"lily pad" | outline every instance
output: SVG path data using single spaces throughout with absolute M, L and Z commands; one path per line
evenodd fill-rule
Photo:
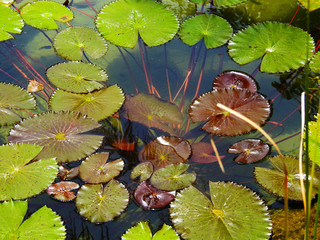
M 0 126 L 7 125 L 9 125 L 20 121 L 21 117 L 15 112 L 14 113 L 14 109 L 18 110 L 21 109 L 33 109 L 36 107 L 36 103 L 34 97 L 26 91 L 20 87 L 16 85 L 8 84 L 4 83 L 0 83 Z
M 132 97 L 128 97 L 124 105 L 125 109 L 127 113 L 126 117 L 130 120 L 140 123 L 150 128 L 157 128 L 168 133 L 172 133 L 173 131 L 169 124 L 181 124 L 183 119 L 182 120 L 182 115 L 177 106 L 171 103 L 162 101 L 154 96 L 141 93 Z
M 206 93 L 195 99 L 189 108 L 189 114 L 193 122 L 207 121 L 207 123 L 201 128 L 206 131 L 218 135 L 223 135 L 232 136 L 246 133 L 254 129 L 251 125 L 231 114 L 218 108 L 216 105 L 220 103 L 242 114 L 250 119 L 258 125 L 262 125 L 269 116 L 270 112 L 270 106 L 267 100 L 261 94 L 250 92 L 252 91 L 241 89 L 226 88 L 224 89 L 214 89 L 213 91 Z
M 135 239 L 144 240 L 180 240 L 179 236 L 177 234 L 172 228 L 172 227 L 165 224 L 163 225 L 161 229 L 154 234 L 152 237 L 152 233 L 149 227 L 147 222 L 139 222 L 136 226 L 132 227 L 126 231 L 126 233 L 122 235 L 121 240 L 131 240 Z
M 81 163 L 79 171 L 80 171 L 80 176 L 85 182 L 90 183 L 104 183 L 109 181 L 120 174 L 124 167 L 124 163 L 122 159 L 119 159 L 107 162 L 107 161 L 109 157 L 109 153 L 107 152 L 100 152 L 90 156 L 85 160 Z
M 53 41 L 54 47 L 59 55 L 64 58 L 68 60 L 76 60 L 80 61 L 83 57 L 84 53 L 94 59 L 98 59 L 105 55 L 107 51 L 107 44 L 104 38 L 102 38 L 100 34 L 92 29 L 85 27 L 81 27 L 73 26 L 75 27 L 70 27 L 63 30 L 57 34 Z
M 203 38 L 205 45 L 208 49 L 218 47 L 225 44 L 230 38 L 233 32 L 232 28 L 228 22 L 224 19 L 216 15 L 210 14 L 200 14 L 202 15 L 197 15 L 184 21 L 179 32 L 179 36 L 183 42 L 191 46 L 197 43 Z
M 290 156 L 276 156 L 269 159 L 274 167 L 274 169 L 263 168 L 261 167 L 256 167 L 254 172 L 257 182 L 272 193 L 278 196 L 283 197 L 284 195 L 285 173 L 281 157 L 286 165 L 287 170 L 288 174 L 287 178 L 288 180 L 288 198 L 294 200 L 302 200 L 300 181 L 299 167 L 299 163 L 298 159 Z M 318 190 L 320 175 L 318 170 L 315 175 L 313 183 L 313 187 L 311 195 L 314 197 Z M 304 172 L 303 174 L 304 183 L 306 177 Z M 309 173 L 309 178 L 311 175 L 311 170 Z
M 55 21 L 66 23 L 73 19 L 73 15 L 72 11 L 63 5 L 56 2 L 44 1 L 37 1 L 35 2 L 29 3 L 21 9 L 20 13 L 23 19 L 27 24 L 40 29 L 47 30 L 58 29 L 58 25 Z
M 100 89 L 104 87 L 103 82 L 107 81 L 108 77 L 105 71 L 99 67 L 89 63 L 79 62 L 66 62 L 64 63 L 60 63 L 48 68 L 46 74 L 49 80 L 58 88 L 76 93 L 86 93 L 91 92 L 94 90 Z
M 96 18 L 96 27 L 105 39 L 116 45 L 133 48 L 137 42 L 138 34 L 149 47 L 164 44 L 173 38 L 178 30 L 179 24 L 177 19 L 171 11 L 165 8 L 165 6 L 159 3 L 153 1 L 127 0 L 119 0 L 107 4 L 98 14 Z
M 49 208 L 44 206 L 31 215 L 29 218 L 24 221 L 25 215 L 27 211 L 28 205 L 27 201 L 11 201 L 7 202 L 0 203 L 0 213 L 1 211 L 0 220 L 1 227 L 0 232 L 0 239 L 47 239 L 64 240 L 65 238 L 66 230 L 59 216 Z
M 307 60 L 307 50 L 310 57 L 313 55 L 314 45 L 312 37 L 307 33 L 301 29 L 287 24 L 275 22 L 267 22 L 254 25 L 252 25 L 245 29 L 235 34 L 229 42 L 228 46 L 229 54 L 235 62 L 241 64 L 246 64 L 263 56 L 261 63 L 260 70 L 264 72 L 274 73 L 279 72 L 284 72 L 304 66 Z
M 26 142 L 27 143 L 34 143 L 44 147 L 43 149 L 37 157 L 37 159 L 55 157 L 58 162 L 70 162 L 79 160 L 91 154 L 99 148 L 102 142 L 103 137 L 89 132 L 100 126 L 95 120 L 88 118 L 80 113 L 68 112 L 61 112 L 57 113 L 51 112 L 47 112 L 24 120 L 18 125 L 10 131 L 9 142 L 16 143 Z
M 209 182 L 211 201 L 195 187 L 191 186 L 183 190 L 179 193 L 171 204 L 170 213 L 176 231 L 180 234 L 183 239 L 189 240 L 197 240 L 204 239 L 208 240 L 223 239 L 245 240 L 250 239 L 258 240 L 263 239 L 268 240 L 271 234 L 271 222 L 267 212 L 267 208 L 255 193 L 244 187 L 233 183 L 215 182 Z
M 129 194 L 127 190 L 124 185 L 112 179 L 105 187 L 99 184 L 86 184 L 82 186 L 78 193 L 76 201 L 76 205 L 81 215 L 90 221 L 94 223 L 105 222 L 110 221 L 117 216 L 127 207 L 129 199 Z
M 142 181 L 137 187 L 134 192 L 134 197 L 137 202 L 142 206 L 144 210 L 151 210 L 158 209 L 164 207 L 170 203 L 175 197 L 176 193 L 175 191 L 165 191 L 158 189 L 154 187 L 149 183 L 146 182 L 146 181 Z
M 313 11 L 319 8 L 320 8 L 320 1 L 318 0 L 298 0 L 302 5 L 303 6 L 309 10 L 309 11 Z
M 196 179 L 196 174 L 194 173 L 186 173 L 187 168 L 188 170 L 189 165 L 181 163 L 179 164 L 172 164 L 160 169 L 156 170 L 153 174 L 150 180 L 151 180 L 152 185 L 159 189 L 169 191 L 182 189 L 187 187 L 191 185 Z
M 216 6 L 223 7 L 236 5 L 240 3 L 248 1 L 249 0 L 213 0 L 213 4 Z
M 24 199 L 38 194 L 49 186 L 53 182 L 57 175 L 58 171 L 58 167 L 54 158 L 43 159 L 36 161 L 32 161 L 41 151 L 43 147 L 37 145 L 21 143 L 23 144 L 18 144 L 4 145 L 0 146 L 0 201 L 15 199 Z
M 53 184 L 51 184 L 47 189 L 47 194 L 48 194 L 52 196 L 56 199 L 63 202 L 70 201 L 71 201 L 76 198 L 76 196 L 74 192 L 71 191 L 77 189 L 80 187 L 77 183 L 69 181 L 63 181 Z
M 80 166 L 74 167 L 69 169 L 69 168 L 63 165 L 60 165 L 59 168 L 59 172 L 58 174 L 62 181 L 63 180 L 69 180 L 74 178 L 78 176 L 79 172 L 79 170 Z
M 151 162 L 147 161 L 139 164 L 135 167 L 134 168 L 131 173 L 130 178 L 133 180 L 139 177 L 139 181 L 144 181 L 148 179 L 152 175 L 153 171 L 153 164 Z
M 187 18 L 188 17 L 194 15 L 195 11 L 195 4 L 192 3 L 192 2 L 184 0 L 162 0 L 161 2 L 170 10 L 177 16 L 180 21 Z
M 309 128 L 309 132 L 308 130 L 309 136 L 308 140 L 309 142 L 309 156 L 311 160 L 315 162 L 319 167 L 320 165 L 320 157 L 319 159 L 320 153 L 320 144 L 319 140 L 320 130 L 320 123 L 319 119 L 320 115 L 318 114 L 315 116 L 316 120 L 317 121 L 310 121 L 308 122 Z
M 0 5 L 0 41 L 3 41 L 14 38 L 9 32 L 12 33 L 21 33 L 24 26 L 24 23 L 19 14 L 15 11 L 14 11 L 10 8 Z
M 84 94 L 80 94 L 72 93 L 61 90 L 56 90 L 52 96 L 50 102 L 50 106 L 52 110 L 57 112 L 67 110 L 74 111 L 78 111 L 98 121 L 102 120 L 112 115 L 119 110 L 122 105 L 124 101 L 124 95 L 122 89 L 115 85 L 90 93 Z
M 309 65 L 311 70 L 316 73 L 319 74 L 320 74 L 320 51 L 318 51 L 313 57 Z

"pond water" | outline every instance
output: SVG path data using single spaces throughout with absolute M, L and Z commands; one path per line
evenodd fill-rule
M 229 57 L 226 46 L 205 51 L 203 43 L 198 43 L 192 47 L 186 45 L 177 37 L 164 45 L 150 48 L 145 46 L 144 53 L 147 58 L 148 69 L 154 86 L 162 99 L 169 101 L 169 92 L 167 82 L 169 76 L 171 94 L 175 95 L 186 77 L 190 58 L 194 62 L 195 66 L 186 95 L 184 117 L 188 119 L 187 107 L 193 100 L 205 54 L 206 54 L 204 69 L 198 96 L 212 90 L 212 82 L 215 77 L 224 71 L 231 70 L 237 70 L 254 76 L 260 93 L 272 102 L 272 114 L 263 127 L 279 145 L 282 153 L 296 156 L 298 151 L 300 124 L 300 107 L 299 91 L 295 92 L 285 83 L 291 80 L 283 74 L 275 74 L 261 73 L 259 69 L 260 59 L 242 66 L 236 63 Z M 143 220 L 148 220 L 154 232 L 164 223 L 171 225 L 168 208 L 154 211 L 145 211 L 131 198 L 127 209 L 118 217 L 114 220 L 103 224 L 94 224 L 87 221 L 78 214 L 74 202 L 62 203 L 53 199 L 45 193 L 29 199 L 28 216 L 45 204 L 61 216 L 67 228 L 67 239 L 119 239 L 128 228 Z M 56 54 L 48 38 L 51 39 L 58 33 L 54 30 L 43 32 L 26 25 L 21 35 L 15 35 L 15 39 L 0 44 L 0 73 L 1 81 L 17 84 L 8 74 L 20 81 L 22 86 L 26 87 L 27 81 L 17 68 L 22 70 L 29 78 L 34 78 L 31 73 L 45 76 L 45 69 L 64 60 Z M 275 207 L 282 207 L 281 203 L 276 202 L 276 198 L 269 195 L 256 183 L 253 173 L 253 168 L 257 166 L 267 166 L 271 164 L 266 160 L 254 164 L 242 165 L 234 162 L 235 155 L 227 152 L 228 147 L 239 140 L 250 138 L 257 138 L 267 141 L 259 132 L 254 131 L 248 134 L 234 137 L 214 137 L 220 155 L 224 156 L 222 161 L 226 172 L 222 173 L 217 162 L 209 163 L 187 162 L 191 165 L 188 171 L 196 173 L 197 179 L 194 185 L 203 192 L 208 192 L 208 181 L 232 181 L 246 186 L 255 191 L 270 204 Z M 127 95 L 136 94 L 136 89 L 141 93 L 148 92 L 138 44 L 132 49 L 120 49 L 110 44 L 107 54 L 102 59 L 90 61 L 106 70 L 109 76 L 108 85 L 117 84 Z M 122 158 L 126 164 L 124 171 L 117 178 L 120 182 L 124 183 L 131 194 L 138 184 L 130 179 L 130 173 L 132 169 L 139 160 L 136 152 L 117 151 L 106 143 L 99 151 L 111 151 L 110 159 Z M 123 116 L 125 110 L 121 109 L 119 113 L 123 127 L 128 130 L 128 134 L 146 143 L 159 136 L 169 134 L 155 129 L 150 130 L 138 123 L 130 123 Z M 192 142 L 196 140 L 210 143 L 210 134 L 202 130 L 200 125 L 194 125 L 194 129 L 185 133 L 183 128 L 179 132 L 180 136 Z M 278 11 L 273 15 L 285 22 L 290 20 L 295 12 L 297 5 L 295 1 L 288 1 L 286 7 L 278 5 L 278 10 L 282 9 L 281 16 Z M 74 11 L 75 19 L 71 24 L 86 26 L 94 28 L 94 20 L 78 11 Z M 94 12 L 85 1 L 74 1 L 72 6 L 93 16 Z M 97 10 L 109 1 L 90 1 Z M 231 24 L 241 29 L 247 22 L 238 19 Z M 15 48 L 19 50 L 34 69 L 26 65 L 21 56 L 16 55 Z M 301 20 L 296 22 L 297 25 L 304 22 L 304 16 L 299 12 Z M 222 13 L 228 14 L 230 21 L 235 17 L 223 9 Z M 269 155 L 276 155 L 276 151 L 272 149 Z M 139 144 L 137 150 L 141 150 L 144 144 Z M 81 180 L 77 178 L 73 181 L 83 184 Z M 261 16 L 262 20 L 268 19 L 268 16 Z M 128 60 L 129 69 L 123 59 Z M 177 99 L 178 103 L 182 97 L 181 93 Z M 2 143 L 6 142 L 1 138 Z

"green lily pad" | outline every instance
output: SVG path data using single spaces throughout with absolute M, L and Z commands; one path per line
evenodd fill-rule
M 228 46 L 229 50 L 229 54 L 233 59 L 235 61 L 240 64 L 246 64 L 263 56 L 261 63 L 260 70 L 263 72 L 277 73 L 275 72 L 284 72 L 304 66 L 307 60 L 307 56 L 306 52 L 308 51 L 310 57 L 313 55 L 314 45 L 312 37 L 307 33 L 301 29 L 287 24 L 275 22 L 267 22 L 254 25 L 252 25 L 245 29 L 235 34 L 229 42 Z
M 320 51 L 318 51 L 313 57 L 309 65 L 311 70 L 316 73 L 319 74 L 320 74 Z
M 0 146 L 0 201 L 15 199 L 24 199 L 38 194 L 49 186 L 55 179 L 58 173 L 58 167 L 54 158 L 43 159 L 36 161 L 30 161 L 33 159 L 40 153 L 43 147 L 37 145 L 21 143 L 21 144 L 4 145 Z
M 237 5 L 237 4 L 248 1 L 249 0 L 213 0 L 213 4 L 216 6 L 222 7 L 229 6 Z
M 130 178 L 133 180 L 139 177 L 140 177 L 139 180 L 141 182 L 147 180 L 152 175 L 153 171 L 153 166 L 151 162 L 147 161 L 148 162 L 143 162 L 139 164 L 135 167 L 134 168 L 131 173 Z
M 103 137 L 89 132 L 100 126 L 98 122 L 79 113 L 69 112 L 62 112 L 56 113 L 52 112 L 48 112 L 24 120 L 18 125 L 10 131 L 9 142 L 18 143 L 23 142 L 30 143 L 34 143 L 44 147 L 43 149 L 37 157 L 37 159 L 55 157 L 58 162 L 68 162 L 80 160 L 96 151 L 101 145 Z
M 210 14 L 203 14 L 201 15 L 197 15 L 193 17 L 188 19 L 183 23 L 179 32 L 179 35 L 182 41 L 187 44 L 192 46 L 198 42 L 203 38 L 205 44 L 208 49 L 218 47 L 226 43 L 230 38 L 233 32 L 232 28 L 228 22 L 224 19 L 216 15 Z
M 267 212 L 267 208 L 255 193 L 244 187 L 233 183 L 217 182 L 209 182 L 211 201 L 203 194 L 193 186 L 188 187 L 180 192 L 171 204 L 170 213 L 176 231 L 180 234 L 183 239 L 190 240 L 188 239 L 196 240 L 207 239 L 205 240 L 226 239 L 242 240 L 253 239 L 257 240 L 262 239 L 268 240 L 271 234 L 271 222 Z
M 309 126 L 309 132 L 308 130 L 309 136 L 308 140 L 309 142 L 309 156 L 311 160 L 315 162 L 319 167 L 320 165 L 320 157 L 319 159 L 320 153 L 320 143 L 319 139 L 320 131 L 320 123 L 318 120 L 320 116 L 318 113 L 315 117 L 316 119 L 316 121 L 310 121 L 308 122 Z
M 182 189 L 187 187 L 191 185 L 196 179 L 196 174 L 194 173 L 186 173 L 187 168 L 188 170 L 189 165 L 181 163 L 179 164 L 171 164 L 163 168 L 161 168 L 155 171 L 150 179 L 153 186 L 159 189 L 169 191 Z
M 116 45 L 133 48 L 137 42 L 138 34 L 149 47 L 164 44 L 173 38 L 178 30 L 179 24 L 177 19 L 170 10 L 166 9 L 164 5 L 150 0 L 145 1 L 135 0 L 118 0 L 111 3 L 102 8 L 102 9 L 98 14 L 96 20 L 96 27 L 105 39 Z
M 105 39 L 101 37 L 101 35 L 97 32 L 92 29 L 85 27 L 70 27 L 65 29 L 58 33 L 54 39 L 53 44 L 54 42 L 54 47 L 59 55 L 64 58 L 68 60 L 76 60 L 80 61 L 83 56 L 83 51 L 88 56 L 94 59 L 97 59 L 105 55 L 107 51 L 107 45 Z
M 16 85 L 8 84 L 2 82 L 0 85 L 0 126 L 12 124 L 18 122 L 22 119 L 14 110 L 25 109 L 34 109 L 36 106 L 36 102 L 33 96 L 25 90 L 20 87 Z
M 121 213 L 127 207 L 129 199 L 129 194 L 127 190 L 124 185 L 112 179 L 105 187 L 99 184 L 87 184 L 82 186 L 77 195 L 76 204 L 80 214 L 81 215 L 90 221 L 94 223 L 105 222 L 110 221 Z
M 104 86 L 102 82 L 108 81 L 108 76 L 104 70 L 97 66 L 89 63 L 81 62 L 64 62 L 66 63 L 61 63 L 51 66 L 53 67 L 48 68 L 46 74 L 48 78 L 55 86 L 64 90 L 69 91 L 76 93 L 86 93 L 91 92 L 94 90 L 100 89 Z
M 79 171 L 80 176 L 85 182 L 90 183 L 102 183 L 110 181 L 112 179 L 120 174 L 124 167 L 124 163 L 123 160 L 119 159 L 111 161 L 110 162 L 106 163 L 109 157 L 109 153 L 107 152 L 100 152 L 90 156 L 85 160 L 81 163 Z
M 0 203 L 0 213 L 1 211 L 0 220 L 1 227 L 0 230 L 0 239 L 47 239 L 64 240 L 65 238 L 66 230 L 59 216 L 48 207 L 44 206 L 31 215 L 29 218 L 24 221 L 23 220 L 27 211 L 28 205 L 27 201 L 11 201 L 7 202 Z
M 23 19 L 27 24 L 40 29 L 47 30 L 58 29 L 58 24 L 54 21 L 63 22 L 68 22 L 73 19 L 73 15 L 72 11 L 63 5 L 56 2 L 44 1 L 37 1 L 35 2 L 29 3 L 21 9 L 20 13 Z
M 275 195 L 283 197 L 284 195 L 284 186 L 285 178 L 284 169 L 282 161 L 281 156 L 277 156 L 270 158 L 270 160 L 275 169 L 271 169 L 259 167 L 255 167 L 255 171 L 254 171 L 257 182 L 262 186 L 268 190 Z M 283 160 L 286 164 L 288 175 L 287 177 L 288 181 L 288 198 L 294 200 L 302 200 L 300 181 L 299 176 L 300 178 L 299 171 L 299 163 L 298 159 L 290 156 L 283 156 Z M 319 179 L 320 181 L 320 176 L 319 172 L 316 172 L 313 183 L 312 196 L 313 198 L 318 191 Z M 306 178 L 305 173 L 303 175 L 304 180 Z M 311 172 L 310 170 L 309 177 L 310 177 Z
M 143 240 L 179 240 L 180 238 L 177 234 L 172 228 L 172 227 L 165 224 L 163 225 L 161 229 L 154 234 L 152 237 L 152 233 L 149 226 L 147 222 L 139 222 L 136 226 L 132 227 L 126 231 L 126 233 L 122 235 L 121 240 L 132 240 L 136 239 Z
M 122 105 L 124 101 L 124 95 L 121 88 L 116 85 L 111 86 L 91 93 L 84 94 L 80 94 L 72 93 L 61 90 L 56 90 L 52 96 L 50 102 L 50 106 L 53 111 L 64 111 L 62 110 L 78 111 L 98 121 L 106 118 L 112 115 L 119 110 Z
M 11 34 L 7 32 L 14 33 L 21 33 L 24 26 L 24 23 L 19 14 L 15 11 L 14 11 L 10 8 L 0 5 L 0 41 L 3 41 L 14 38 Z
M 298 0 L 302 5 L 303 6 L 309 10 L 309 11 L 313 11 L 319 8 L 320 8 L 320 1 L 318 0 Z

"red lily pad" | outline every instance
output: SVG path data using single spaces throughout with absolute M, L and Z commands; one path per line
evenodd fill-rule
M 80 187 L 77 183 L 69 181 L 63 181 L 53 184 L 52 184 L 47 188 L 47 192 L 48 194 L 53 196 L 56 199 L 63 202 L 70 201 L 71 201 L 76 198 L 76 196 L 74 192 L 71 191 L 77 189 Z
M 252 126 L 239 118 L 217 107 L 217 104 L 220 103 L 240 113 L 254 122 L 259 125 L 262 125 L 270 115 L 270 106 L 267 100 L 260 94 L 243 89 L 223 88 L 225 89 L 215 89 L 202 95 L 194 100 L 194 101 L 189 108 L 189 115 L 193 122 L 198 122 L 207 121 L 202 129 L 213 134 L 231 136 L 243 134 L 255 129 Z
M 257 91 L 257 87 L 254 79 L 249 75 L 245 73 L 236 71 L 226 71 L 216 77 L 213 83 L 213 87 L 216 88 L 235 88 L 246 89 L 252 92 L 256 92 Z
M 160 190 L 154 187 L 149 183 L 148 184 L 145 180 L 139 184 L 135 190 L 134 195 L 134 197 L 138 204 L 142 206 L 144 210 L 151 210 L 158 209 L 164 207 L 170 203 L 175 197 L 176 193 L 176 191 L 166 191 Z
M 269 145 L 262 141 L 263 140 L 255 139 L 247 139 L 238 142 L 229 147 L 228 152 L 231 153 L 235 153 L 235 154 L 239 153 L 241 154 L 237 157 L 236 157 L 234 161 L 240 163 L 251 163 L 256 162 L 261 160 L 268 154 L 270 149 Z
M 210 163 L 218 161 L 217 157 L 214 155 L 214 151 L 210 143 L 203 142 L 199 142 L 191 145 L 192 149 L 192 157 L 188 160 L 192 162 L 203 163 Z M 219 157 L 222 159 L 226 156 L 224 155 Z

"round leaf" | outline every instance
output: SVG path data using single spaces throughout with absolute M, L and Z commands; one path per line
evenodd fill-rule
M 287 24 L 275 22 L 266 22 L 255 25 L 252 25 L 245 29 L 235 34 L 229 42 L 228 46 L 229 50 L 229 54 L 233 59 L 235 61 L 240 64 L 246 64 L 263 56 L 260 69 L 263 72 L 271 72 L 269 73 L 284 72 L 304 66 L 307 60 L 307 50 L 310 57 L 312 56 L 314 48 L 313 40 L 310 35 L 301 29 Z
M 19 14 L 15 11 L 14 11 L 10 8 L 0 5 L 0 41 L 8 40 L 13 38 L 13 36 L 7 32 L 14 33 L 21 33 L 24 26 L 24 23 L 21 18 Z
M 133 180 L 139 177 L 140 177 L 139 179 L 140 181 L 144 181 L 148 179 L 151 175 L 153 172 L 153 166 L 151 162 L 147 161 L 148 162 L 143 162 L 139 164 L 135 167 L 134 168 L 131 173 L 130 178 Z
M 53 184 L 51 184 L 47 189 L 47 194 L 51 195 L 56 199 L 63 202 L 70 201 L 71 201 L 76 198 L 76 196 L 74 192 L 71 191 L 77 189 L 80 187 L 77 183 L 69 181 L 63 181 Z
M 121 213 L 127 206 L 129 199 L 129 194 L 127 190 L 124 185 L 112 179 L 105 187 L 99 184 L 87 185 L 83 185 L 79 191 L 77 197 L 76 201 L 76 205 L 81 215 L 86 218 L 90 221 L 94 223 L 111 221 L 112 219 L 121 214 Z
M 43 30 L 58 29 L 58 25 L 55 21 L 63 22 L 67 22 L 73 19 L 73 14 L 71 10 L 61 4 L 56 2 L 44 1 L 38 1 L 29 3 L 22 8 L 20 13 L 24 21 L 28 24 L 36 28 L 43 29 Z
M 132 227 L 126 231 L 126 233 L 122 235 L 121 240 L 131 240 L 135 239 L 144 240 L 152 240 L 152 233 L 149 227 L 147 222 L 139 222 L 136 226 Z
M 207 48 L 215 48 L 220 46 L 226 43 L 231 36 L 232 32 L 232 28 L 228 22 L 224 19 L 218 16 L 211 14 L 203 14 L 201 15 L 197 15 L 193 17 L 188 19 L 182 24 L 181 29 L 179 33 L 180 37 L 184 43 L 192 46 L 198 42 L 203 38 Z
M 172 228 L 171 226 L 164 224 L 163 223 L 163 227 L 160 230 L 155 233 L 152 239 L 153 240 L 180 240 L 180 238 L 177 234 Z
M 57 64 L 47 69 L 47 75 L 48 79 L 57 87 L 69 91 L 77 93 L 87 93 L 101 88 L 104 86 L 101 82 L 107 81 L 108 77 L 105 71 L 98 67 L 92 64 L 81 62 L 67 62 L 63 63 Z
M 152 1 L 128 0 L 118 0 L 107 5 L 97 14 L 96 26 L 99 31 L 107 40 L 116 45 L 133 48 L 137 41 L 139 33 L 145 43 L 149 46 L 155 46 L 163 44 L 172 39 L 175 35 L 178 29 L 179 24 L 172 12 L 165 8 L 165 6 L 159 3 Z
M 112 115 L 119 110 L 122 105 L 124 101 L 124 95 L 121 88 L 116 85 L 111 86 L 91 93 L 84 94 L 80 94 L 72 93 L 61 90 L 56 90 L 52 96 L 50 102 L 50 106 L 52 110 L 57 112 L 66 110 L 75 111 L 79 111 L 87 116 L 99 121 L 108 117 Z

